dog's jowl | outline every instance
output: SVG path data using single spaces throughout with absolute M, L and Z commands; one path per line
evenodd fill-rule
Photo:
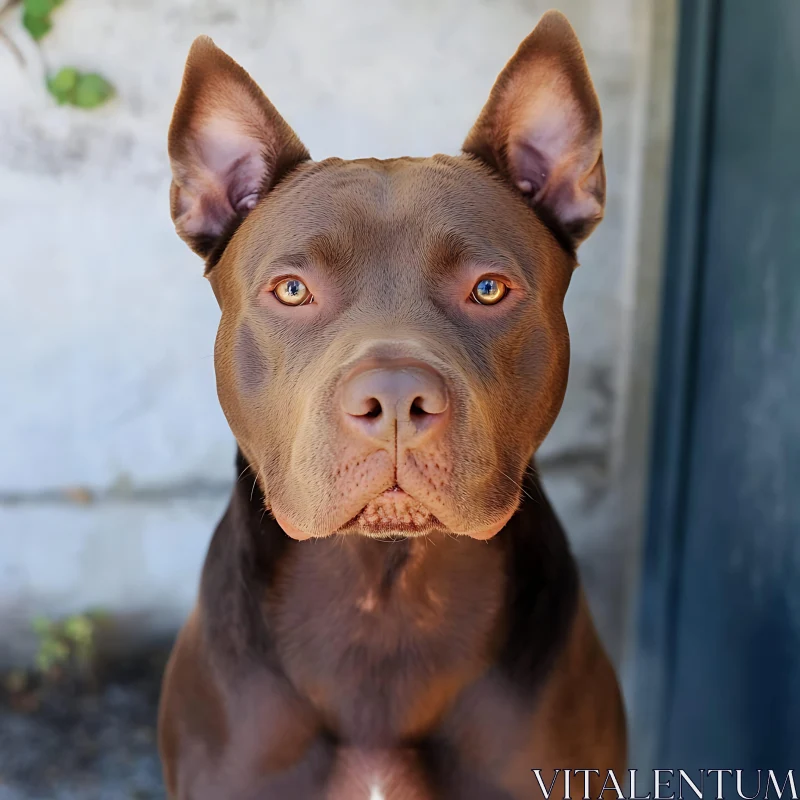
M 599 106 L 578 41 L 564 16 L 548 13 L 502 71 L 459 156 L 316 161 L 243 69 L 203 37 L 192 46 L 169 137 L 172 215 L 179 235 L 202 257 L 222 314 L 214 353 L 219 399 L 239 447 L 234 494 L 210 545 L 196 607 L 178 639 L 166 674 L 160 716 L 160 744 L 169 794 L 182 800 L 423 800 L 507 800 L 536 797 L 540 790 L 533 768 L 545 779 L 556 769 L 624 769 L 625 725 L 617 682 L 591 622 L 566 538 L 537 481 L 531 460 L 560 410 L 568 372 L 569 344 L 562 306 L 580 245 L 603 216 L 605 191 Z

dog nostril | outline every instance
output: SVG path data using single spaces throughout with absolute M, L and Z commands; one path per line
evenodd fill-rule
M 382 412 L 382 408 L 380 403 L 377 398 L 370 398 L 367 402 L 368 409 L 363 416 L 370 418 L 376 418 L 380 416 Z
M 427 416 L 428 412 L 423 408 L 423 398 L 418 397 L 414 399 L 410 408 L 410 414 L 412 418 L 417 417 Z

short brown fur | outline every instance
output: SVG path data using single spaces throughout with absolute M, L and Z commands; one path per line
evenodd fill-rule
M 203 38 L 193 45 L 170 133 L 171 209 L 178 233 L 206 259 L 207 273 L 222 312 L 215 353 L 219 399 L 240 448 L 233 497 L 209 547 L 197 607 L 178 638 L 165 677 L 158 733 L 168 792 L 181 800 L 269 800 L 273 798 L 510 800 L 538 796 L 532 769 L 624 769 L 625 723 L 617 681 L 594 629 L 564 534 L 530 463 L 561 407 L 568 372 L 569 343 L 562 305 L 576 263 L 574 251 L 602 217 L 605 194 L 599 107 L 577 39 L 563 16 L 551 11 L 508 63 L 458 157 L 313 162 L 297 137 L 241 67 Z M 476 303 L 475 286 L 487 276 L 508 288 L 496 306 Z M 311 301 L 292 307 L 277 299 L 277 287 L 287 279 L 300 282 Z

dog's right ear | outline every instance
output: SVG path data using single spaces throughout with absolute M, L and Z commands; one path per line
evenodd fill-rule
M 199 37 L 191 46 L 170 129 L 168 149 L 173 177 L 170 194 L 172 218 L 179 234 L 196 253 L 206 258 L 223 235 L 227 235 L 253 209 L 260 198 L 287 172 L 310 157 L 304 146 L 245 70 L 206 37 Z
M 489 99 L 463 145 L 465 152 L 478 158 L 503 175 L 559 235 L 562 242 L 573 250 L 587 237 L 603 217 L 606 189 L 602 150 L 602 124 L 599 104 L 578 38 L 566 18 L 558 11 L 549 11 L 525 40 L 497 78 Z

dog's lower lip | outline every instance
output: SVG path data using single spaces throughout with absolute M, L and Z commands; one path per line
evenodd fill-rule
M 442 525 L 438 519 L 423 505 L 396 484 L 382 492 L 366 504 L 361 510 L 342 530 L 351 530 L 371 535 L 389 535 L 393 533 L 413 535 L 426 533 Z

